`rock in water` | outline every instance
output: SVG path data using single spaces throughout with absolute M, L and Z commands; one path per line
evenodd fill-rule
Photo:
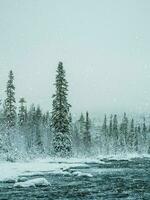
M 72 173 L 74 176 L 83 177 L 87 177 L 92 178 L 93 176 L 93 175 L 89 173 L 85 173 L 78 171 L 76 171 Z

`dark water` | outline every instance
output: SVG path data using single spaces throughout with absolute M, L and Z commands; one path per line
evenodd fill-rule
M 0 182 L 0 200 L 45 200 L 60 200 L 58 199 L 67 200 L 87 200 L 114 199 L 141 200 L 150 200 L 150 158 L 136 158 L 138 159 L 126 160 L 111 160 L 103 159 L 104 163 L 87 163 L 87 167 L 75 167 L 70 169 L 69 171 L 79 171 L 93 174 L 93 177 L 79 177 L 67 174 L 66 175 L 60 174 L 50 174 L 46 173 L 42 176 L 27 177 L 30 179 L 37 177 L 45 177 L 51 184 L 51 186 L 32 188 L 34 187 L 26 188 L 13 188 L 14 183 L 8 183 Z

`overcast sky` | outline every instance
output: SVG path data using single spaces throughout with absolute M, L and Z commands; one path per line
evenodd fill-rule
M 146 112 L 150 111 L 150 0 L 12 0 L 0 0 L 0 96 L 3 97 L 6 85 L 8 73 L 11 68 L 14 72 L 15 76 L 16 92 L 17 102 L 20 97 L 25 97 L 29 104 L 33 103 L 40 104 L 44 110 L 51 109 L 51 97 L 54 91 L 55 71 L 59 61 L 63 61 L 69 83 L 70 92 L 69 97 L 73 112 L 83 112 L 88 109 L 91 112 L 95 112 L 99 113 L 106 112 Z

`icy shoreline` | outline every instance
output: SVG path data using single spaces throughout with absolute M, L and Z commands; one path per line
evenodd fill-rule
M 4 161 L 0 161 L 0 181 L 12 181 L 16 182 L 19 177 L 19 176 L 42 175 L 45 173 L 61 173 L 67 169 L 74 167 L 84 166 L 85 167 L 89 165 L 87 164 L 94 163 L 104 163 L 103 159 L 112 160 L 112 159 L 119 160 L 129 160 L 135 158 L 143 158 L 145 157 L 150 158 L 150 155 L 145 154 L 141 155 L 135 154 L 129 154 L 125 155 L 100 156 L 97 158 L 79 158 L 61 159 L 55 158 L 35 159 L 32 161 L 27 162 L 19 161 L 13 163 L 11 162 Z
M 21 176 L 25 176 L 36 175 L 42 174 L 47 172 L 58 173 L 63 170 L 67 169 L 71 167 L 82 166 L 86 166 L 86 164 L 78 162 L 73 162 L 69 160 L 55 159 L 35 159 L 35 160 L 28 162 L 13 162 L 15 163 L 5 161 L 5 162 L 0 161 L 0 181 L 4 181 L 11 180 L 17 181 L 18 177 Z

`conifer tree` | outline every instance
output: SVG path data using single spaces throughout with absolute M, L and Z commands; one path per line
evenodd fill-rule
M 43 114 L 42 118 L 42 122 L 45 127 L 49 126 L 50 122 L 50 117 L 49 112 L 45 112 L 47 113 Z
M 77 155 L 81 154 L 81 141 L 79 133 L 78 122 L 76 122 L 73 127 L 73 145 L 75 152 L 76 150 Z
M 109 136 L 112 137 L 113 125 L 112 124 L 113 122 L 112 121 L 113 115 L 110 116 L 109 129 Z
M 138 154 L 140 152 L 141 138 L 141 131 L 142 133 L 140 124 L 138 124 L 137 129 L 137 139 L 138 137 L 137 141 L 138 139 L 137 148 Z
M 113 135 L 115 140 L 118 140 L 118 124 L 117 115 L 115 114 L 113 118 Z
M 123 134 L 125 138 L 126 146 L 128 143 L 128 119 L 126 113 L 124 113 L 122 124 L 123 125 L 122 129 L 123 127 Z
M 30 107 L 30 108 L 27 114 L 28 115 L 27 126 L 28 130 L 27 133 L 28 131 L 27 138 L 27 148 L 28 150 L 34 147 L 34 141 L 36 129 L 36 109 L 34 104 L 33 103 Z
M 7 96 L 5 100 L 4 108 L 4 112 L 6 124 L 7 128 L 10 128 L 15 127 L 16 123 L 16 105 L 15 94 L 14 77 L 12 70 L 9 73 L 9 79 L 7 83 L 6 94 Z
M 69 113 L 69 118 L 70 130 L 71 136 L 73 131 L 72 116 L 71 113 Z
M 20 104 L 18 116 L 18 123 L 20 127 L 25 126 L 27 122 L 27 109 L 25 105 L 26 102 L 24 98 L 21 98 L 19 101 Z
M 89 117 L 89 113 L 87 111 L 86 114 L 85 126 L 84 139 L 83 137 L 84 144 L 85 154 L 88 153 L 90 153 L 91 149 L 91 136 L 90 131 L 91 125 Z
M 118 149 L 118 124 L 117 115 L 115 114 L 113 118 L 113 123 L 112 127 L 113 131 L 112 130 L 113 134 L 112 133 L 113 136 L 113 143 L 114 153 L 116 153 Z
M 61 62 L 59 62 L 57 70 L 56 81 L 55 85 L 56 87 L 56 91 L 54 95 L 53 94 L 52 116 L 51 120 L 52 124 L 51 124 L 53 131 L 53 147 L 54 153 L 56 156 L 67 157 L 65 156 L 70 156 L 72 152 L 72 144 L 70 130 L 70 123 L 69 119 L 70 107 L 71 107 L 67 100 L 68 92 L 68 83 L 65 76 L 65 71 L 63 67 L 63 63 Z
M 142 132 L 144 143 L 146 141 L 146 137 L 147 129 L 145 120 L 145 116 L 143 119 L 143 123 Z
M 73 132 L 73 136 L 74 140 L 72 141 L 76 144 L 73 144 L 77 150 L 77 151 L 80 155 L 82 150 L 83 150 L 84 146 L 84 140 L 85 124 L 85 119 L 83 113 L 81 113 L 80 117 L 75 123 L 73 127 L 74 127 L 73 130 L 74 130 Z
M 135 130 L 135 134 L 134 145 L 133 149 L 134 147 L 135 152 L 138 152 L 138 127 L 136 125 Z
M 108 153 L 109 149 L 109 140 L 108 136 L 109 138 L 108 132 L 107 121 L 107 117 L 105 114 L 104 119 L 102 126 L 102 134 L 101 134 L 99 139 L 100 145 L 100 152 L 104 153 L 102 154 Z
M 125 151 L 127 146 L 128 141 L 127 143 L 128 131 L 128 120 L 126 114 L 125 112 L 121 123 L 120 126 L 119 141 L 120 141 L 119 144 L 120 142 L 120 147 L 121 151 Z
M 134 149 L 135 143 L 134 143 L 136 138 L 135 137 L 135 130 L 134 123 L 134 119 L 132 118 L 130 125 L 130 129 L 128 137 L 128 147 L 130 151 L 133 151 Z
M 85 130 L 85 119 L 83 113 L 81 113 L 81 115 L 78 121 L 79 123 L 79 135 L 81 142 L 82 143 L 83 143 L 83 138 Z M 81 144 L 81 145 L 82 145 L 83 144 Z
M 141 132 L 141 127 L 139 123 L 138 125 L 138 133 L 140 136 Z
M 124 140 L 123 129 L 123 122 L 121 122 L 119 130 L 119 141 L 120 149 L 122 149 Z
M 107 136 L 107 118 L 105 114 L 104 121 L 102 127 L 102 131 L 105 136 Z
M 36 133 L 35 144 L 38 149 L 38 151 L 43 152 L 43 146 L 41 132 L 42 118 L 42 112 L 40 106 L 38 106 L 35 112 L 35 123 Z
M 51 124 L 50 120 L 51 116 L 50 118 L 50 114 L 48 111 L 42 115 L 42 131 L 43 147 L 46 154 L 46 151 L 49 155 L 51 153 L 52 145 L 52 133 L 50 125 Z

